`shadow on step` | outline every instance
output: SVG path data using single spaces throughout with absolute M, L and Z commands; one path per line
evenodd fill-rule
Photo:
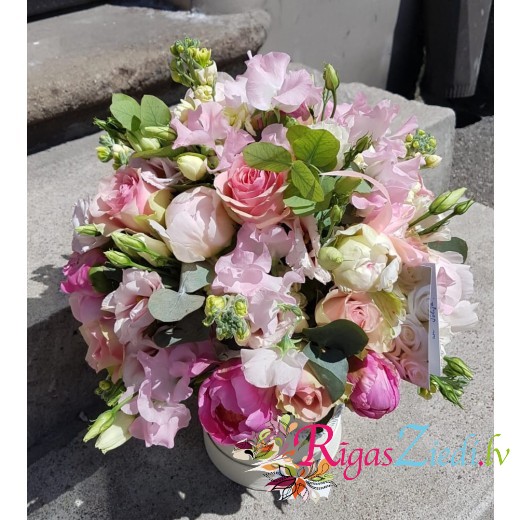
M 87 411 L 100 400 L 92 393 L 97 385 L 97 376 L 87 365 L 84 360 L 87 348 L 77 329 L 79 325 L 67 307 L 50 315 L 51 311 L 66 305 L 66 296 L 59 293 L 59 283 L 62 278 L 61 269 L 51 266 L 42 266 L 31 274 L 31 279 L 45 284 L 46 288 L 38 298 L 28 298 L 28 321 L 35 324 L 27 329 L 27 379 L 28 433 L 29 461 L 33 460 L 52 447 L 58 442 L 68 442 L 77 432 L 86 426 L 79 418 L 80 412 Z
M 241 506 L 243 493 L 249 493 L 246 489 L 230 481 L 218 472 L 209 459 L 205 451 L 201 428 L 197 418 L 196 400 L 192 397 L 189 404 L 193 419 L 188 428 L 181 430 L 176 437 L 174 449 L 170 450 L 157 446 L 147 449 L 142 441 L 132 439 L 121 447 L 104 455 L 94 447 L 93 443 L 83 444 L 80 434 L 67 446 L 53 451 L 40 459 L 29 468 L 28 491 L 29 515 L 68 492 L 68 495 L 41 514 L 49 518 L 58 511 L 68 518 L 109 518 L 113 520 L 155 520 L 159 518 L 175 519 L 182 518 L 196 519 L 203 513 L 226 515 L 238 512 Z

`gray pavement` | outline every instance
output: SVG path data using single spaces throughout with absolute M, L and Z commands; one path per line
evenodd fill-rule
M 118 450 L 103 455 L 92 446 L 81 444 L 81 434 L 65 447 L 54 449 L 29 467 L 28 500 L 29 520 L 143 520 L 198 519 L 211 520 L 223 517 L 231 519 L 282 518 L 288 515 L 298 518 L 394 519 L 487 520 L 493 518 L 493 468 L 469 465 L 469 451 L 465 466 L 383 467 L 365 467 L 357 479 L 347 483 L 338 467 L 334 470 L 338 486 L 331 492 L 331 497 L 316 504 L 280 503 L 269 493 L 249 491 L 227 480 L 213 467 L 205 453 L 199 423 L 194 419 L 189 427 L 178 434 L 175 448 L 171 451 L 158 447 L 147 449 L 138 441 L 132 440 Z M 437 396 L 429 402 L 418 397 L 412 385 L 403 384 L 401 405 L 395 412 L 378 421 L 363 419 L 347 411 L 343 416 L 343 440 L 350 443 L 350 448 L 394 448 L 394 456 L 402 453 L 411 440 L 411 435 L 400 441 L 398 431 L 407 424 L 430 425 L 428 432 L 409 455 L 414 460 L 429 459 L 436 440 L 438 452 L 448 446 L 451 451 L 461 446 L 467 435 L 474 434 L 479 441 L 476 460 L 484 459 L 487 441 L 493 434 L 493 246 L 489 238 L 493 232 L 493 210 L 477 203 L 467 214 L 453 222 L 453 232 L 467 239 L 470 249 L 468 263 L 472 265 L 475 278 L 475 301 L 479 302 L 479 323 L 475 329 L 457 336 L 449 349 L 450 354 L 462 356 L 474 370 L 475 378 L 464 396 L 464 410 L 460 410 Z
M 457 188 L 463 186 L 468 186 L 466 195 L 473 198 L 477 201 L 490 207 L 494 207 L 494 166 L 493 162 L 494 130 L 494 116 L 484 117 L 481 121 L 463 128 L 456 128 L 454 146 L 452 171 L 450 183 L 450 188 Z

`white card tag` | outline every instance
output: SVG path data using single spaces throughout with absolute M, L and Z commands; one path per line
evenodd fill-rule
M 431 272 L 430 285 L 430 310 L 428 328 L 428 361 L 429 375 L 442 375 L 441 364 L 441 353 L 439 333 L 439 321 L 437 295 L 437 283 L 436 266 L 434 263 L 425 264 L 426 267 L 430 267 Z

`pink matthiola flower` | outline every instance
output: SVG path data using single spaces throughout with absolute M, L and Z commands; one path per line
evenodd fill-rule
M 103 253 L 100 249 L 92 249 L 82 254 L 77 253 L 73 253 L 68 262 L 63 269 L 63 274 L 68 278 L 59 286 L 64 293 L 69 294 L 69 305 L 74 316 L 79 322 L 86 323 L 99 319 L 101 316 L 101 305 L 104 298 L 104 295 L 96 291 L 91 284 L 89 276 L 89 271 L 91 267 L 104 264 L 106 259 Z
M 271 143 L 277 146 L 281 146 L 291 152 L 292 152 L 290 144 L 286 137 L 287 131 L 288 129 L 284 126 L 280 124 L 271 124 L 263 129 L 260 142 L 266 142 Z
M 194 342 L 177 345 L 171 348 L 169 360 L 170 366 L 170 374 L 174 376 L 179 376 L 179 369 L 183 371 L 183 366 L 187 364 L 189 377 L 194 377 L 199 375 L 212 365 L 219 362 L 215 351 L 215 347 L 212 341 L 207 340 L 202 342 Z
M 290 209 L 285 206 L 283 199 L 283 193 L 286 187 L 286 174 L 254 169 L 248 166 L 240 155 L 235 160 L 230 169 L 217 175 L 214 182 L 217 192 L 224 202 L 231 216 L 238 222 L 250 222 L 261 228 L 275 224 L 284 219 L 290 213 Z
M 97 320 L 83 325 L 78 329 L 88 346 L 86 358 L 87 363 L 97 372 L 107 368 L 110 371 L 113 382 L 118 381 L 121 376 L 121 367 L 124 357 L 124 348 L 117 337 L 114 332 L 114 317 L 104 316 Z
M 347 379 L 353 386 L 352 392 L 349 397 L 349 407 L 359 415 L 363 417 L 378 419 L 384 415 L 393 411 L 398 406 L 400 398 L 399 388 L 400 376 L 393 364 L 383 356 L 372 351 L 368 351 L 363 361 L 353 355 L 349 360 L 349 370 Z
M 249 53 L 250 60 L 246 61 L 247 69 L 243 76 L 247 78 L 246 91 L 249 104 L 260 110 L 269 110 L 273 108 L 278 108 L 288 113 L 295 111 L 304 103 L 308 105 L 315 105 L 321 100 L 321 90 L 313 84 L 312 78 L 306 70 L 286 72 L 290 61 L 290 56 L 284 53 L 272 52 L 265 55 L 256 54 L 254 57 Z
M 112 176 L 101 181 L 98 194 L 94 197 L 89 209 L 92 216 L 92 222 L 104 226 L 104 234 L 106 235 L 118 229 L 128 228 L 134 231 L 147 231 L 148 229 L 145 223 L 139 221 L 136 217 L 152 215 L 154 211 L 150 207 L 149 200 L 151 195 L 159 191 L 157 187 L 145 181 L 141 175 L 140 171 L 130 167 L 125 167 L 120 169 Z
M 137 342 L 141 339 L 144 330 L 155 320 L 148 309 L 148 300 L 153 292 L 164 287 L 158 273 L 144 271 L 132 268 L 123 270 L 123 278 L 118 288 L 107 296 L 103 302 L 103 310 L 114 314 L 116 319 L 114 331 L 122 343 Z
M 214 441 L 220 444 L 233 444 L 250 439 L 254 434 L 263 430 L 270 421 L 278 415 L 276 411 L 274 389 L 260 389 L 248 383 L 244 376 L 240 359 L 233 359 L 224 363 L 208 378 L 201 385 L 198 398 L 199 418 L 204 429 Z
M 295 298 L 289 294 L 290 288 L 293 283 L 300 283 L 304 282 L 304 276 L 299 273 L 291 271 L 280 277 L 271 276 L 272 257 L 268 246 L 269 241 L 268 237 L 278 231 L 277 226 L 258 231 L 252 224 L 244 224 L 237 234 L 237 245 L 233 252 L 220 258 L 215 265 L 216 276 L 211 287 L 218 294 L 242 294 L 248 301 L 248 316 L 252 325 L 251 329 L 252 333 L 262 330 L 262 334 L 267 335 L 275 334 L 280 318 L 278 305 L 281 303 L 296 304 Z
M 261 388 L 266 388 L 277 387 L 278 392 L 290 396 L 294 395 L 302 375 L 303 368 L 308 360 L 307 356 L 298 350 L 291 349 L 284 353 L 279 347 L 273 347 L 271 348 L 263 348 L 251 350 L 247 349 L 242 349 L 241 354 L 244 376 L 247 381 L 256 387 Z

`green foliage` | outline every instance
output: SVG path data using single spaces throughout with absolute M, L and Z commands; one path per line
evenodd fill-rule
M 457 237 L 453 237 L 448 241 L 443 241 L 429 242 L 428 245 L 431 249 L 441 252 L 453 251 L 461 254 L 463 258 L 463 262 L 465 262 L 467 258 L 468 252 L 468 248 L 467 243 L 462 239 Z
M 258 143 L 253 143 L 244 148 L 243 154 L 246 164 L 255 169 L 279 172 L 287 171 L 291 168 L 292 160 L 290 153 L 284 148 L 270 143 L 260 142 Z

